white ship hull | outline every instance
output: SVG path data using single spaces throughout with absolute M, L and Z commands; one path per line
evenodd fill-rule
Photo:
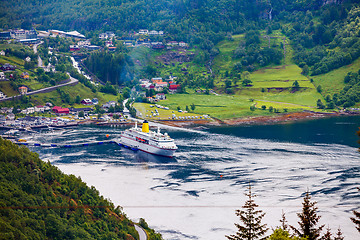
M 173 155 L 176 150 L 177 149 L 165 149 L 154 146 L 148 144 L 142 143 L 127 137 L 123 136 L 121 136 L 120 141 L 121 144 L 128 147 L 133 148 L 149 153 L 157 155 L 169 157 L 173 157 Z

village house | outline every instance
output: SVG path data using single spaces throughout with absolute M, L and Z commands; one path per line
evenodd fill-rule
M 139 81 L 140 85 L 149 83 L 150 82 L 149 79 L 140 79 Z
M 5 107 L 3 107 L 0 109 L 0 113 L 6 114 L 11 113 L 12 113 L 13 109 L 13 107 L 9 108 Z
M 5 72 L 0 72 L 0 80 L 5 80 L 6 78 L 5 74 L 3 73 Z
M 5 56 L 5 51 L 1 50 L 3 51 L 0 51 L 0 56 Z
M 85 49 L 86 47 L 86 49 L 91 51 L 94 50 L 98 50 L 102 47 L 94 45 L 90 45 L 88 46 L 84 46 Z
M 155 99 L 160 100 L 165 100 L 166 98 L 165 94 L 163 93 L 157 93 L 155 97 Z
M 27 114 L 31 114 L 35 112 L 35 108 L 34 107 L 30 107 L 25 110 L 27 110 Z
M 175 93 L 176 92 L 180 89 L 181 89 L 181 88 L 180 84 L 170 84 L 169 86 L 169 90 L 171 93 Z
M 105 40 L 106 39 L 110 39 L 116 36 L 115 35 L 113 32 L 106 32 L 104 33 L 99 34 L 99 39 Z
M 156 78 L 153 78 L 151 79 L 152 83 L 156 84 L 158 82 L 162 82 L 162 78 L 160 77 Z
M 149 101 L 147 102 L 153 103 L 154 102 L 154 98 L 152 97 L 147 97 L 145 98 Z
M 79 41 L 77 44 L 77 46 L 81 47 L 86 46 L 92 45 L 91 44 L 89 39 L 84 41 Z
M 31 58 L 29 56 L 25 58 L 25 60 L 26 62 L 30 62 L 31 60 Z
M 166 82 L 157 82 L 155 85 L 155 90 L 157 89 L 161 89 L 160 88 L 162 89 L 168 86 L 168 83 Z M 156 90 L 158 91 L 160 90 Z
M 81 104 L 86 105 L 91 105 L 94 103 L 89 99 L 83 99 L 81 102 Z
M 69 47 L 70 51 L 79 51 L 80 49 L 81 48 L 77 45 L 70 45 Z
M 36 111 L 34 112 L 44 112 L 45 110 L 44 106 L 40 105 L 36 106 L 35 106 L 34 110 Z
M 113 46 L 113 42 L 110 40 L 106 41 L 105 42 L 105 46 L 108 47 Z
M 12 71 L 16 69 L 16 66 L 14 65 L 8 64 L 10 63 L 6 63 L 0 68 L 4 71 Z
M 149 33 L 149 35 L 158 35 L 159 34 L 158 31 L 154 30 L 151 30 Z
M 92 108 L 88 107 L 86 108 L 70 108 L 69 110 L 71 114 L 78 115 L 79 112 L 84 111 L 82 112 L 87 113 L 93 110 Z
M 151 45 L 152 48 L 155 49 L 163 49 L 165 47 L 163 43 L 161 42 L 152 42 Z
M 28 72 L 24 72 L 21 74 L 21 78 L 25 79 L 29 79 L 29 77 L 30 77 Z
M 11 113 L 6 116 L 6 120 L 15 120 L 15 114 Z
M 59 106 L 54 106 L 52 109 L 53 112 L 60 115 L 65 115 L 69 114 L 69 109 L 67 108 L 63 108 Z
M 19 91 L 21 95 L 23 95 L 27 94 L 28 90 L 29 89 L 25 86 L 22 86 L 18 88 Z
M 184 42 L 180 41 L 182 42 L 179 42 L 179 46 L 184 48 L 189 46 L 188 45 L 188 44 Z
M 0 91 L 0 99 L 8 97 L 4 94 L 4 93 Z
M 102 108 L 107 108 L 107 109 L 111 107 L 111 106 L 114 107 L 115 107 L 117 103 L 114 101 L 110 101 L 102 105 Z
M 93 98 L 92 100 L 92 104 L 97 105 L 99 102 L 97 98 Z
M 149 31 L 146 29 L 140 29 L 139 32 L 140 35 L 145 35 L 149 34 Z
M 177 46 L 180 44 L 176 41 L 171 41 L 166 44 L 169 46 Z
M 99 39 L 103 40 L 108 38 L 107 34 L 105 33 L 100 33 L 99 35 Z

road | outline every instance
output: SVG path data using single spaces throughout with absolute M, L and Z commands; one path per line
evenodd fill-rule
M 74 78 L 69 75 L 69 80 L 71 81 L 61 84 L 50 87 L 45 88 L 33 91 L 27 93 L 26 95 L 32 95 L 41 93 L 45 93 L 53 91 L 60 87 L 72 85 L 76 85 L 78 82 L 78 80 Z M 23 95 L 17 95 L 15 96 L 9 97 L 1 99 L 0 98 L 0 102 L 14 99 L 15 98 L 19 98 Z
M 38 46 L 44 42 L 42 40 L 40 43 L 36 44 L 33 45 L 33 50 L 35 54 L 38 52 L 37 49 Z M 44 66 L 43 67 L 43 62 L 41 58 L 40 57 L 39 55 L 38 58 L 38 67 L 43 68 Z
M 135 228 L 139 235 L 139 240 L 145 240 L 149 239 L 147 237 L 147 235 L 144 229 L 139 226 L 135 224 L 134 223 Z

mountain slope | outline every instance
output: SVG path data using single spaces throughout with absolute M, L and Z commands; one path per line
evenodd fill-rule
M 0 139 L 0 239 L 7 239 L 129 239 L 137 239 L 138 236 L 133 224 L 122 211 L 120 207 L 116 207 L 110 202 L 100 195 L 94 187 L 89 188 L 81 179 L 71 175 L 66 175 L 49 163 L 42 162 L 36 154 L 24 147 L 19 147 L 7 140 Z

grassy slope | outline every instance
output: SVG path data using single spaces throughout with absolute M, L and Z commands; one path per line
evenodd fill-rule
M 328 73 L 315 76 L 312 77 L 316 86 L 321 85 L 323 92 L 323 96 L 325 96 L 329 94 L 331 95 L 335 93 L 339 93 L 344 87 L 345 86 L 344 82 L 344 78 L 347 74 L 349 71 L 356 72 L 360 69 L 360 58 L 359 58 L 356 60 L 351 64 L 332 71 Z
M 184 109 L 186 105 L 190 106 L 193 102 L 196 106 L 195 112 L 201 114 L 209 114 L 214 117 L 222 119 L 226 119 L 238 117 L 265 115 L 269 115 L 269 112 L 260 110 L 250 111 L 250 106 L 255 105 L 258 109 L 264 104 L 267 108 L 271 106 L 278 109 L 283 112 L 285 108 L 289 111 L 316 110 L 315 108 L 317 99 L 322 99 L 321 95 L 317 93 L 314 86 L 307 77 L 302 75 L 299 67 L 291 62 L 292 52 L 290 45 L 287 45 L 287 55 L 280 66 L 270 66 L 251 73 L 250 77 L 253 82 L 253 86 L 249 87 L 234 87 L 236 95 L 210 95 L 196 94 L 192 91 L 188 91 L 190 94 L 182 94 L 168 95 L 167 100 L 161 101 L 161 105 L 167 106 L 171 109 L 176 109 L 179 105 Z M 220 53 L 214 60 L 214 70 L 217 75 L 215 83 L 218 87 L 223 86 L 223 80 L 218 73 L 222 74 L 226 71 L 230 72 L 233 65 L 236 61 L 232 59 L 232 54 L 235 49 L 243 39 L 244 35 L 233 36 L 234 41 L 222 41 L 218 46 Z M 291 91 L 292 84 L 296 79 L 299 83 L 301 90 L 294 92 Z M 280 32 L 273 35 L 280 38 L 271 39 L 271 44 L 279 44 L 282 40 Z M 261 44 L 268 44 L 267 40 L 263 40 Z M 260 91 L 262 88 L 266 88 L 265 92 Z M 248 101 L 254 98 L 254 102 Z
M 174 114 L 178 117 L 197 116 L 199 120 L 200 119 L 200 115 L 199 114 L 188 112 L 190 113 L 178 112 L 177 110 L 177 106 L 167 110 L 155 107 L 154 104 L 139 103 L 135 103 L 134 106 L 137 110 L 137 111 L 141 112 L 142 116 L 144 119 L 163 120 L 168 120 L 170 116 L 171 119 L 173 114 Z M 159 116 L 155 116 L 149 117 L 152 113 L 151 112 L 155 113 L 155 109 L 157 109 L 158 110 Z M 165 101 L 162 101 L 158 104 L 165 106 L 166 106 Z M 184 111 L 186 107 L 187 106 L 181 106 Z M 188 105 L 190 109 L 190 105 L 188 103 Z M 152 107 L 149 106 L 154 106 Z
M 88 98 L 92 99 L 93 98 L 98 98 L 100 104 L 102 104 L 108 101 L 117 101 L 117 96 L 106 94 L 99 92 L 94 93 L 87 87 L 81 83 L 76 84 L 78 85 L 73 86 L 69 86 L 63 87 L 60 89 L 69 94 L 71 99 L 75 99 L 77 95 L 79 95 L 81 99 Z M 31 96 L 31 99 L 35 105 L 41 104 L 45 104 L 47 102 L 51 102 L 57 105 L 68 106 L 68 104 L 63 103 L 61 99 L 60 95 L 56 90 L 51 92 L 34 95 Z M 77 105 L 77 107 L 84 107 L 81 105 Z

